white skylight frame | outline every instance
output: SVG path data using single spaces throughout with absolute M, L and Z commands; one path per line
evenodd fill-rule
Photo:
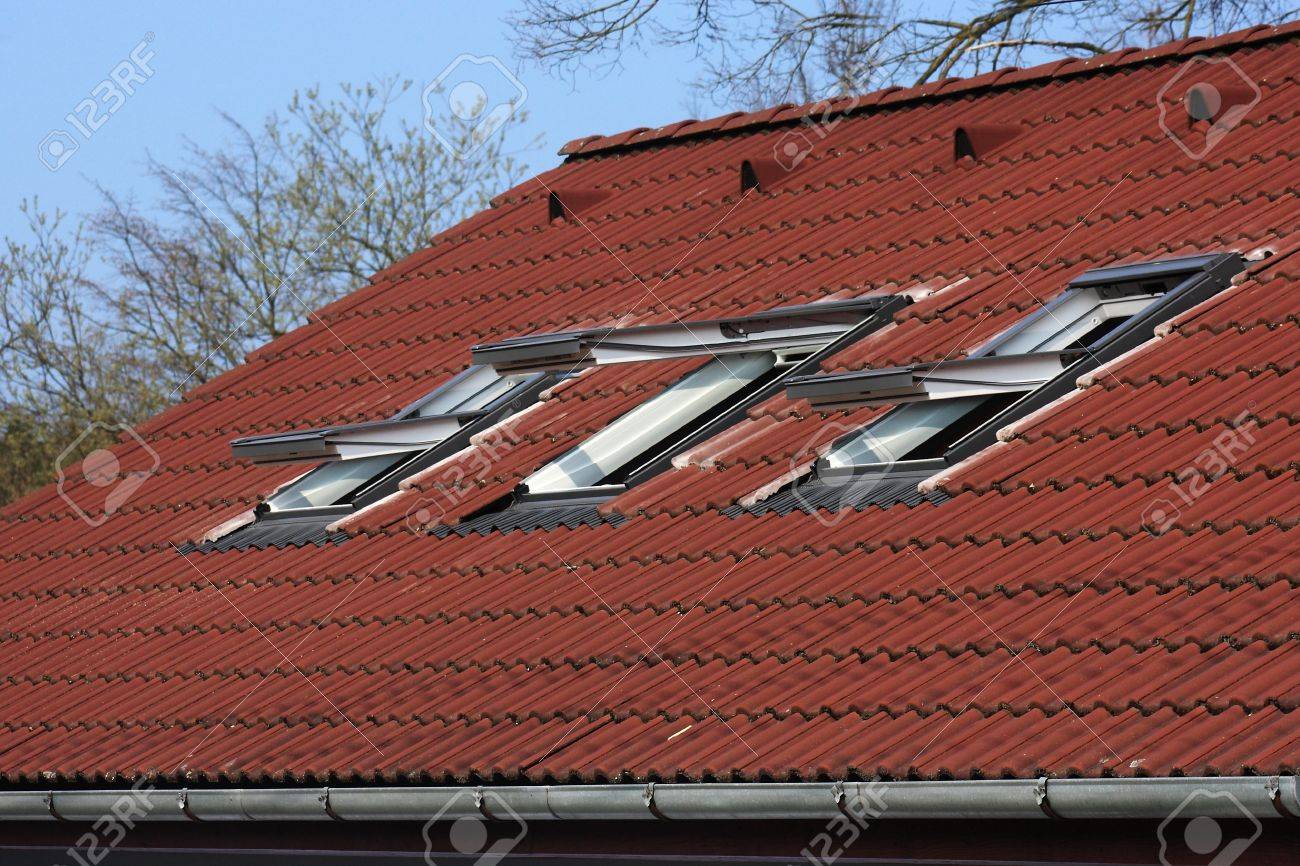
M 1106 321 L 1131 318 L 1151 306 L 1164 295 L 1157 293 L 1102 297 L 1101 287 L 1071 288 L 972 353 L 972 357 L 990 355 L 1001 356 L 1064 351 Z
M 391 419 L 241 438 L 231 442 L 233 456 L 261 464 L 279 464 L 297 462 L 329 462 L 428 449 L 455 433 L 468 421 L 494 408 L 533 378 L 525 376 L 500 376 L 491 367 L 473 366 L 454 377 L 429 395 L 404 409 Z
M 827 301 L 776 309 L 758 314 L 722 319 L 620 328 L 601 328 L 519 337 L 473 348 L 474 362 L 491 365 L 500 373 L 567 371 L 598 365 L 678 358 L 731 355 L 766 349 L 794 352 L 817 350 L 852 329 L 893 299 L 886 295 L 835 301 Z

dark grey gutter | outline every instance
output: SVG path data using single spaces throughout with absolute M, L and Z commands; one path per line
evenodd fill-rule
M 134 798 L 147 821 L 420 821 L 474 817 L 518 821 L 589 820 L 823 820 L 868 805 L 878 819 L 1044 819 L 1082 820 L 1167 818 L 1190 798 L 1197 797 L 1196 814 L 1212 817 L 1300 818 L 1295 776 L 1240 777 L 930 781 L 857 783 L 782 783 L 512 786 L 445 788 L 158 789 L 135 794 L 130 790 L 0 792 L 0 821 L 95 821 Z

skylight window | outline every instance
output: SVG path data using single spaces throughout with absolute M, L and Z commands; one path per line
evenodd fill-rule
M 1072 281 L 1066 292 L 960 360 L 792 378 L 787 391 L 792 398 L 807 398 L 816 409 L 830 409 L 868 405 L 895 406 L 870 426 L 839 440 L 816 465 L 817 479 L 903 470 L 928 475 L 991 444 L 998 429 L 1071 390 L 1079 375 L 1119 356 L 1154 335 L 1156 326 L 1224 288 L 1245 263 L 1235 254 L 1218 254 L 1093 270 Z
M 264 518 L 331 518 L 393 492 L 401 478 L 432 464 L 442 452 L 463 449 L 473 433 L 532 403 L 543 388 L 556 380 L 554 375 L 500 375 L 490 367 L 475 365 L 462 372 L 429 395 L 405 409 L 392 419 L 239 439 L 231 443 L 234 455 L 259 463 L 311 462 L 320 464 L 272 496 L 258 510 Z
M 958 397 L 908 405 L 892 411 L 865 430 L 838 443 L 826 456 L 824 464 L 828 469 L 838 471 L 940 457 L 962 432 L 969 429 L 975 421 L 987 419 L 1009 403 L 1004 397 Z
M 535 472 L 525 480 L 524 487 L 528 495 L 563 493 L 617 482 L 645 461 L 672 447 L 704 419 L 771 374 L 777 368 L 778 356 L 771 351 L 726 356 L 710 361 L 663 392 L 627 413 L 564 455 Z
M 455 377 L 424 400 L 412 407 L 411 412 L 415 417 L 426 417 L 461 414 L 486 410 L 496 401 L 514 391 L 525 376 L 501 376 L 490 366 L 474 365 Z
M 1148 307 L 1160 297 L 1161 293 L 1145 293 L 1107 297 L 1100 287 L 1069 289 L 996 339 L 983 350 L 972 354 L 977 356 L 985 354 L 1001 356 L 1056 351 L 1088 351 L 1130 318 Z
M 408 451 L 395 454 L 382 454 L 327 463 L 310 472 L 267 500 L 268 509 L 275 512 L 297 509 L 322 508 L 347 503 L 352 496 L 375 479 L 411 457 L 418 452 Z
M 873 296 L 787 307 L 725 319 L 532 335 L 474 348 L 475 363 L 492 365 L 500 374 L 559 370 L 565 373 L 595 365 L 692 357 L 704 359 L 700 367 L 530 475 L 512 491 L 441 531 L 469 532 L 506 531 L 604 519 L 593 507 L 667 468 L 676 455 L 741 421 L 750 407 L 783 391 L 787 378 L 817 370 L 819 361 L 892 322 L 894 314 L 910 302 L 906 296 Z

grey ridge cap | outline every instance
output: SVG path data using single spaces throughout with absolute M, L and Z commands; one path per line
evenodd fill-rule
M 134 798 L 146 821 L 204 822 L 277 821 L 426 821 L 436 814 L 449 821 L 461 817 L 535 821 L 572 820 L 805 820 L 868 813 L 875 819 L 1009 819 L 1056 820 L 1166 819 L 1191 796 L 1201 795 L 1197 813 L 1216 818 L 1242 817 L 1243 811 L 1257 818 L 1300 818 L 1295 776 L 1049 779 L 870 782 L 563 785 L 468 787 L 392 787 L 167 789 L 58 791 L 0 791 L 0 821 L 96 821 L 125 799 Z

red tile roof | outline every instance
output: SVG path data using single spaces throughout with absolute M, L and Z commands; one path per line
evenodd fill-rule
M 850 113 L 816 129 L 798 124 L 810 108 L 784 107 L 570 143 L 566 162 L 496 198 L 494 207 L 466 221 L 145 424 L 117 450 L 129 468 L 157 453 L 160 465 L 104 520 L 104 490 L 75 480 L 37 492 L 3 510 L 0 604 L 6 660 L 0 691 L 0 774 L 13 783 L 131 777 L 378 780 L 903 777 L 1293 772 L 1300 756 L 1297 549 L 1300 265 L 1295 234 L 1300 27 L 1287 26 L 878 93 L 833 105 Z M 405 516 L 431 493 L 453 496 L 452 517 L 470 512 L 681 374 L 690 362 L 651 362 L 592 370 L 557 387 L 503 436 L 460 455 L 464 480 L 436 468 L 343 525 L 354 536 L 340 545 L 180 555 L 175 547 L 239 516 L 301 469 L 236 464 L 227 443 L 240 435 L 386 417 L 464 367 L 472 345 L 537 331 L 724 317 L 823 299 L 929 289 L 887 327 L 827 363 L 829 369 L 876 367 L 962 355 L 1094 266 L 1226 249 L 1276 254 L 1063 400 L 1004 430 L 1003 441 L 939 477 L 947 503 L 813 515 L 725 517 L 719 510 L 760 496 L 807 468 L 804 445 L 829 421 L 862 423 L 879 409 L 831 420 L 780 397 L 604 507 L 629 518 L 620 525 L 442 538 L 412 530 Z M 1228 57 L 1260 88 L 1261 101 L 1202 161 L 1191 160 L 1161 130 L 1159 93 L 1190 57 Z M 740 194 L 740 162 L 768 157 L 792 131 L 815 138 L 813 150 L 778 184 Z M 977 161 L 953 162 L 953 129 L 979 122 L 1019 126 L 1020 133 Z M 578 220 L 548 221 L 549 189 L 601 190 Z M 1184 494 L 1164 535 L 1143 528 L 1144 513 L 1181 473 Z M 1237 425 L 1253 439 L 1226 467 L 1205 459 Z

